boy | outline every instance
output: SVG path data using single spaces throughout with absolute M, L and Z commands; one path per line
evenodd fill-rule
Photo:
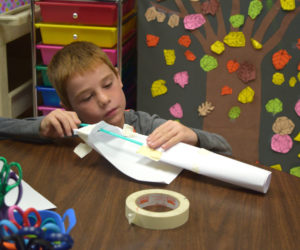
M 147 142 L 149 147 L 154 148 L 161 147 L 166 150 L 179 142 L 182 142 L 201 147 L 223 154 L 231 154 L 231 148 L 224 138 L 218 135 L 195 129 L 189 128 L 175 121 L 161 119 L 156 115 L 151 116 L 145 112 L 129 110 L 131 111 L 124 111 L 126 106 L 124 93 L 122 89 L 123 85 L 117 70 L 112 64 L 105 53 L 99 47 L 92 43 L 88 42 L 75 42 L 66 46 L 53 57 L 48 67 L 48 76 L 50 81 L 56 90 L 61 100 L 61 106 L 70 112 L 60 111 L 56 111 L 49 114 L 41 123 L 41 132 L 43 136 L 48 137 L 55 131 L 61 136 L 64 134 L 70 135 L 73 129 L 81 122 L 93 124 L 103 120 L 110 124 L 122 128 L 125 123 L 133 126 L 137 133 L 148 135 Z
M 105 53 L 97 46 L 88 42 L 75 42 L 66 46 L 53 57 L 48 67 L 48 76 L 50 81 L 56 89 L 61 101 L 61 106 L 67 110 L 65 111 L 58 109 L 53 111 L 42 119 L 38 118 L 34 121 L 28 121 L 35 127 L 35 131 L 30 131 L 31 134 L 39 134 L 40 138 L 56 138 L 72 135 L 72 130 L 78 127 L 81 122 L 90 124 L 97 123 L 103 120 L 111 124 L 122 128 L 125 123 L 134 127 L 137 133 L 148 135 L 147 142 L 149 147 L 154 148 L 161 147 L 166 150 L 179 142 L 182 142 L 205 148 L 212 151 L 223 154 L 231 154 L 231 148 L 224 138 L 216 134 L 210 133 L 197 129 L 187 127 L 175 121 L 167 121 L 155 115 L 152 116 L 142 111 L 124 111 L 126 106 L 124 93 L 122 89 L 123 85 L 117 70 L 112 64 Z M 26 130 L 21 136 L 26 135 Z M 0 138 L 2 133 L 0 128 Z M 37 133 L 37 127 L 40 127 Z

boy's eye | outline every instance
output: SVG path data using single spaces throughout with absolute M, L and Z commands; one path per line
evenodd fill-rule
M 112 84 L 112 82 L 106 84 L 105 83 L 104 88 L 109 88 Z
M 87 96 L 81 99 L 83 100 L 80 101 L 85 102 L 89 101 L 92 97 L 92 95 L 88 95 L 90 96 Z

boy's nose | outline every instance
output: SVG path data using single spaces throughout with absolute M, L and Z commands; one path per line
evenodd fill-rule
M 103 106 L 107 105 L 110 101 L 110 100 L 109 96 L 103 93 L 98 93 L 97 96 L 97 101 L 99 106 Z

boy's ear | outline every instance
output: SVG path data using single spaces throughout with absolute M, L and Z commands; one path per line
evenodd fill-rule
M 121 85 L 122 88 L 123 86 L 123 85 L 119 71 L 119 70 L 116 66 L 115 69 L 117 73 L 118 80 L 120 81 Z

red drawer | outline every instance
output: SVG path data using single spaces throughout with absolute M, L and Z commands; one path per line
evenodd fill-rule
M 43 22 L 54 23 L 77 24 L 95 25 L 106 26 L 112 26 L 116 24 L 118 15 L 118 8 L 117 3 L 99 2 L 87 2 L 57 1 L 53 1 L 38 1 L 34 3 L 40 6 Z M 123 16 L 130 11 L 135 7 L 135 0 L 128 0 L 123 2 Z

